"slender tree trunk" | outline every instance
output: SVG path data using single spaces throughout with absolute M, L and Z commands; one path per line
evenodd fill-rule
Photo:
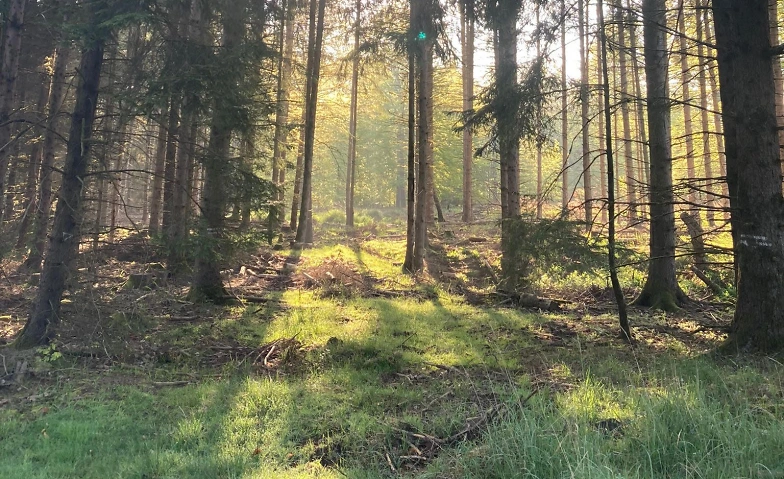
M 597 117 L 601 120 L 597 122 L 597 132 L 599 148 L 598 150 L 600 174 L 600 194 L 602 199 L 601 212 L 601 218 L 602 224 L 607 224 L 608 220 L 606 204 L 608 196 L 608 192 L 606 164 L 606 153 L 608 142 L 605 136 L 605 126 L 603 121 L 604 115 L 604 91 L 605 89 L 603 77 L 604 68 L 600 60 L 601 56 L 600 52 L 597 52 L 597 84 L 598 82 L 597 97 L 598 112 Z
M 273 152 L 273 180 L 278 190 L 276 197 L 276 204 L 277 210 L 273 209 L 270 214 L 270 228 L 278 228 L 284 219 L 284 184 L 289 133 L 289 117 L 290 103 L 289 99 L 291 84 L 292 60 L 295 36 L 294 21 L 296 4 L 294 0 L 286 0 L 284 10 L 285 20 L 283 28 L 283 33 L 279 66 L 279 76 L 275 130 L 275 136 Z M 296 216 L 296 207 L 292 207 L 292 217 Z
M 721 111 L 722 109 L 719 89 L 715 71 L 716 69 L 716 61 L 712 58 L 708 58 L 707 65 L 707 72 L 711 90 L 711 95 L 714 126 L 714 133 L 717 147 L 721 192 L 722 198 L 720 203 L 725 209 L 724 218 L 729 220 L 729 210 L 728 206 L 729 194 L 727 182 L 727 175 L 726 158 L 724 142 L 724 131 Z M 713 44 L 714 40 L 711 28 L 711 20 L 709 16 L 710 9 L 706 7 L 703 11 L 703 24 L 705 32 L 705 36 L 708 44 Z M 712 49 L 708 49 L 707 54 L 715 56 L 716 52 Z
M 462 73 L 463 99 L 463 111 L 469 111 L 473 109 L 474 85 L 474 71 L 475 10 L 474 0 L 463 0 L 459 2 L 461 10 Z M 463 185 L 462 183 L 463 205 L 462 222 L 473 222 L 472 172 L 473 162 L 473 135 L 470 129 L 465 128 L 462 133 Z
M 735 315 L 729 343 L 742 350 L 778 351 L 784 347 L 784 233 L 781 219 L 784 214 L 784 207 L 775 104 L 775 83 L 770 51 L 768 0 L 749 0 L 742 2 L 726 0 L 714 0 L 713 7 L 726 144 L 728 179 L 739 281 Z
M 569 210 L 569 202 L 570 194 L 568 169 L 569 155 L 569 148 L 568 123 L 567 110 L 568 106 L 567 97 L 567 83 L 566 70 L 567 66 L 566 53 L 566 7 L 565 0 L 561 0 L 561 28 L 560 32 L 561 52 L 561 87 L 562 91 L 561 100 L 561 141 L 562 163 L 562 214 L 564 217 L 568 216 Z
M 703 152 L 703 162 L 705 173 L 706 182 L 704 187 L 707 195 L 707 207 L 706 216 L 709 226 L 715 226 L 715 217 L 716 199 L 714 191 L 713 166 L 713 157 L 711 144 L 709 114 L 709 109 L 706 72 L 708 68 L 707 60 L 705 56 L 703 25 L 703 18 L 700 10 L 707 7 L 702 5 L 702 0 L 697 0 L 697 15 L 695 16 L 699 66 L 698 77 L 700 96 L 701 132 Z
M 163 185 L 163 178 L 165 165 L 167 140 L 166 115 L 162 113 L 158 115 L 159 125 L 157 135 L 157 141 L 155 153 L 155 162 L 151 196 L 150 201 L 149 231 L 151 237 L 157 236 L 159 233 L 161 209 L 162 205 L 161 200 Z
M 538 127 L 536 142 L 536 161 L 537 177 L 536 184 L 537 192 L 536 219 L 542 219 L 543 215 L 544 196 L 543 185 L 543 141 L 544 143 L 543 133 L 541 130 L 541 124 L 542 112 L 540 107 L 537 111 L 537 129 Z M 541 58 L 541 35 L 536 35 L 536 54 L 537 58 Z M 536 7 L 536 23 L 537 29 L 541 28 L 540 13 L 540 6 L 537 2 Z
M 298 150 L 295 171 L 295 177 L 293 187 L 292 203 L 290 223 L 290 230 L 298 230 L 298 215 L 301 207 L 302 197 L 302 184 L 304 160 L 305 122 L 306 122 L 307 110 L 303 107 L 298 143 Z
M 176 172 L 176 164 L 177 152 L 180 130 L 180 99 L 176 95 L 172 95 L 169 107 L 167 133 L 167 140 L 165 157 L 163 195 L 163 207 L 161 231 L 167 240 L 170 232 L 173 219 Z
M 57 47 L 54 53 L 54 66 L 47 107 L 47 118 L 43 141 L 43 151 L 37 209 L 31 250 L 24 265 L 27 270 L 34 271 L 40 271 L 45 245 L 52 203 L 52 178 L 56 149 L 57 130 L 60 110 L 62 106 L 66 83 L 66 73 L 69 56 L 69 48 L 61 45 Z
M 639 66 L 639 62 L 637 34 L 637 27 L 634 23 L 629 25 L 629 36 L 631 57 L 636 109 L 637 127 L 637 133 L 639 141 L 639 156 L 643 159 L 639 169 L 643 171 L 637 175 L 639 180 L 644 180 L 645 185 L 650 185 L 650 164 L 648 148 L 648 140 L 647 129 L 645 119 L 645 109 L 643 99 L 641 83 L 641 74 Z M 641 209 L 644 209 L 644 205 L 648 204 L 644 187 L 641 187 L 639 196 Z M 632 8 L 631 0 L 627 0 L 627 6 L 631 16 Z
M 684 17 L 686 12 L 684 4 L 685 0 L 680 0 L 680 9 L 678 19 L 678 34 L 680 50 L 679 54 L 680 58 L 683 109 L 684 127 L 684 139 L 686 147 L 687 176 L 689 183 L 688 188 L 688 201 L 694 206 L 697 202 L 697 196 L 695 186 L 696 176 L 694 159 L 693 128 L 691 108 L 690 79 L 692 75 L 689 69 L 688 60 L 688 49 L 686 37 L 686 30 Z
M 416 163 L 415 159 L 416 123 L 416 67 L 414 46 L 410 44 L 408 54 L 408 81 L 407 88 L 408 112 L 407 124 L 408 128 L 407 147 L 407 209 L 406 252 L 403 267 L 403 271 L 407 273 L 415 273 L 414 264 L 414 247 L 416 239 L 415 233 L 416 205 Z M 410 3 L 410 25 L 414 26 L 416 10 L 414 3 Z M 411 30 L 413 35 L 413 26 Z
M 610 220 L 608 227 L 608 260 L 612 286 L 619 311 L 619 322 L 622 333 L 627 340 L 631 341 L 632 337 L 627 315 L 626 304 L 618 277 L 615 253 L 615 223 L 616 219 L 615 208 L 615 196 L 613 187 L 608 190 L 608 212 Z M 604 95 L 604 115 L 605 133 L 608 139 L 612 134 L 612 115 L 610 101 L 609 76 L 607 65 L 607 41 L 602 0 L 597 0 L 597 21 L 599 29 L 599 38 L 601 59 L 598 63 L 602 65 L 602 71 Z M 612 141 L 607 141 L 607 166 L 608 182 L 611 186 L 614 182 L 614 166 Z
M 82 191 L 88 164 L 88 159 L 98 94 L 103 56 L 103 41 L 98 39 L 83 52 L 79 70 L 80 74 L 75 106 L 72 115 L 62 184 L 56 210 L 53 233 L 47 249 L 46 258 L 31 315 L 15 343 L 18 348 L 27 348 L 46 343 L 53 338 L 55 328 L 59 320 L 59 312 L 62 295 L 65 289 L 72 263 L 77 253 L 79 241 L 79 228 L 82 216 Z
M 592 203 L 593 199 L 590 150 L 589 137 L 589 123 L 588 58 L 586 44 L 586 20 L 585 15 L 584 0 L 578 0 L 578 31 L 580 46 L 581 75 L 580 94 L 581 111 L 582 163 L 583 169 L 582 173 L 583 177 L 584 202 L 585 214 L 584 219 L 589 232 L 593 221 L 593 212 Z
M 300 210 L 300 222 L 298 226 L 295 241 L 301 244 L 311 244 L 313 240 L 312 209 L 312 176 L 316 118 L 323 38 L 326 0 L 311 0 L 309 51 L 307 68 L 308 76 L 308 82 L 307 95 L 305 104 L 306 112 L 302 191 L 302 202 Z
M 675 263 L 675 245 L 676 239 L 672 174 L 670 101 L 668 87 L 668 58 L 666 32 L 666 0 L 643 0 L 644 45 L 647 95 L 648 99 L 648 124 L 650 131 L 651 182 L 650 186 L 651 198 L 650 257 L 647 281 L 635 303 L 642 306 L 648 306 L 669 311 L 677 309 L 686 299 L 677 282 Z
M 359 62 L 360 58 L 359 53 L 360 42 L 361 10 L 361 0 L 357 0 L 355 7 L 356 11 L 356 16 L 354 28 L 354 52 L 355 56 L 352 63 L 352 79 L 350 99 L 349 139 L 346 169 L 346 226 L 354 227 L 354 199 L 356 164 L 356 152 L 357 148 L 356 143 L 358 98 Z
M 9 0 L 9 7 L 4 28 L 2 49 L 3 53 L 0 68 L 0 198 L 3 198 L 6 190 L 5 180 L 12 151 L 11 138 L 12 126 L 9 121 L 15 98 L 15 94 L 21 45 L 25 6 L 26 0 Z M 0 224 L 4 222 L 5 217 L 3 209 L 4 205 L 0 200 Z
M 629 105 L 632 99 L 629 93 L 626 35 L 627 24 L 625 25 L 626 17 L 623 13 L 623 6 L 619 3 L 616 8 L 619 43 L 619 72 L 621 92 L 621 112 L 623 127 L 623 142 L 625 162 L 627 197 L 629 204 L 629 222 L 633 225 L 639 221 L 637 192 L 637 181 L 635 177 L 635 160 L 632 150 L 632 140 Z
M 42 160 L 43 145 L 39 135 L 35 135 L 39 138 L 34 142 L 30 151 L 24 191 L 24 212 L 19 227 L 17 241 L 15 247 L 18 251 L 25 247 L 31 222 L 35 215 L 37 209 L 36 188 L 39 182 L 39 177 Z M 48 77 L 44 73 L 40 74 L 41 83 L 40 92 L 35 111 L 36 119 L 39 123 L 43 124 L 45 120 L 45 110 L 49 92 L 46 80 Z M 43 128 L 39 131 L 43 134 Z

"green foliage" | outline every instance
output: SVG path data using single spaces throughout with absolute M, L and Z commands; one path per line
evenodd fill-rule
M 506 260 L 523 286 L 528 285 L 533 274 L 546 275 L 553 277 L 565 277 L 575 273 L 594 273 L 606 267 L 606 248 L 597 240 L 585 234 L 585 228 L 583 223 L 559 219 L 534 220 L 530 217 L 518 220 L 506 220 L 504 226 L 507 232 L 502 247 L 507 256 Z

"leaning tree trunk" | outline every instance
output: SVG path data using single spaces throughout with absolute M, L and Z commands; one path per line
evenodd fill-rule
M 615 223 L 616 219 L 615 208 L 615 192 L 611 185 L 608 194 L 608 212 L 609 216 L 608 235 L 608 263 L 612 286 L 619 312 L 619 322 L 622 333 L 627 340 L 631 342 L 632 336 L 628 320 L 626 304 L 617 274 L 615 235 Z M 606 137 L 610 139 L 612 130 L 612 114 L 611 110 L 607 53 L 607 41 L 606 28 L 604 21 L 602 0 L 597 0 L 597 20 L 599 31 L 599 38 L 601 57 L 598 63 L 602 66 L 601 73 L 603 82 L 604 114 L 604 124 Z M 613 186 L 615 170 L 613 159 L 613 148 L 612 141 L 607 141 L 607 167 L 608 183 Z
M 672 171 L 670 102 L 667 77 L 668 69 L 668 59 L 666 33 L 666 0 L 644 0 L 643 5 L 644 49 L 645 61 L 651 170 L 650 177 L 651 216 L 650 239 L 650 257 L 647 281 L 635 303 L 642 306 L 648 306 L 666 310 L 676 309 L 687 299 L 677 283 L 675 265 L 675 245 L 676 241 Z
M 784 346 L 784 232 L 781 220 L 784 210 L 775 103 L 775 87 L 768 32 L 768 0 L 714 0 L 713 8 L 726 144 L 728 182 L 732 215 L 731 219 L 736 241 L 734 245 L 739 276 L 737 304 L 729 343 L 740 349 L 766 351 L 781 350 Z
M 19 59 L 20 54 L 25 5 L 26 0 L 11 0 L 5 24 L 2 48 L 3 53 L 2 64 L 0 64 L 0 198 L 4 198 L 5 188 L 5 179 L 12 150 L 10 142 L 12 125 L 9 120 L 13 105 L 17 80 Z M 0 225 L 4 220 L 3 202 L 0 201 Z
M 79 237 L 79 228 L 82 217 L 82 192 L 88 165 L 88 158 L 97 102 L 104 48 L 102 39 L 97 39 L 82 55 L 76 101 L 71 119 L 63 178 L 55 215 L 54 227 L 48 247 L 45 261 L 31 315 L 15 343 L 18 348 L 27 348 L 46 343 L 53 338 L 55 328 L 59 320 L 59 312 L 62 295 L 65 289 L 71 267 L 78 251 Z
M 294 17 L 296 3 L 292 0 L 287 0 L 285 4 L 284 13 L 285 18 L 281 49 L 281 57 L 279 63 L 279 77 L 275 126 L 275 133 L 273 149 L 273 181 L 277 188 L 276 202 L 277 208 L 270 212 L 269 230 L 279 228 L 284 218 L 284 192 L 287 151 L 288 147 L 289 129 L 288 123 L 289 119 L 290 102 L 289 98 L 291 85 L 292 61 L 295 33 Z

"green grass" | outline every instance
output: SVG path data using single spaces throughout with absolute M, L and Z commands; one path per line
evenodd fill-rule
M 396 476 L 474 478 L 677 478 L 784 477 L 784 367 L 773 358 L 719 358 L 705 353 L 707 346 L 639 329 L 640 345 L 632 351 L 617 338 L 613 315 L 574 311 L 558 314 L 472 306 L 437 285 L 420 286 L 399 273 L 400 240 L 371 239 L 356 247 L 328 246 L 303 251 L 303 269 L 338 256 L 391 288 L 427 287 L 432 295 L 390 299 L 351 296 L 324 299 L 317 290 L 294 289 L 274 294 L 281 306 L 214 308 L 214 320 L 159 329 L 159 322 L 142 322 L 130 332 L 177 352 L 166 361 L 143 365 L 116 364 L 107 369 L 86 369 L 67 357 L 54 362 L 0 409 L 0 478 L 231 478 L 324 477 L 379 478 Z M 212 341 L 256 346 L 295 336 L 305 347 L 288 368 L 268 372 L 240 362 L 213 367 L 202 361 Z M 415 446 L 400 433 L 401 429 L 447 438 L 494 405 L 500 412 L 476 440 L 447 446 L 424 464 L 403 460 Z M 633 314 L 633 326 L 670 325 L 674 316 Z M 190 379 L 185 387 L 154 387 L 153 380 Z M 610 419 L 622 425 L 611 432 L 601 425 Z M 525 405 L 520 403 L 535 387 L 540 389 Z M 557 328 L 566 328 L 574 333 L 558 336 Z

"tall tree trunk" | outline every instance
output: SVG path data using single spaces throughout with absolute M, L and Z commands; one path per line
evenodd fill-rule
M 77 88 L 76 101 L 71 120 L 63 178 L 55 215 L 54 228 L 48 247 L 45 261 L 31 315 L 15 343 L 18 348 L 27 348 L 46 343 L 53 338 L 55 328 L 59 320 L 59 311 L 62 297 L 73 261 L 77 253 L 79 241 L 79 228 L 82 216 L 82 191 L 88 164 L 88 158 L 97 102 L 104 48 L 103 42 L 99 37 L 83 52 L 79 70 L 79 84 Z
M 431 0 L 415 0 L 417 6 L 413 18 L 412 30 L 415 34 L 414 47 L 417 70 L 417 113 L 418 119 L 416 140 L 418 163 L 418 169 L 416 189 L 416 203 L 415 236 L 412 267 L 414 272 L 421 271 L 424 266 L 427 244 L 427 226 L 433 219 L 432 208 L 427 205 L 433 201 L 432 163 L 433 159 L 433 50 L 434 43 L 433 5 Z
M 536 169 L 537 173 L 536 180 L 536 197 L 537 201 L 536 210 L 536 219 L 542 219 L 543 215 L 544 196 L 543 183 L 543 144 L 544 140 L 541 126 L 542 112 L 540 107 L 536 111 L 537 117 L 536 159 Z M 537 2 L 535 9 L 536 21 L 536 29 L 541 28 L 540 13 L 540 6 Z M 541 35 L 536 35 L 536 57 L 541 58 Z
M 721 112 L 722 108 L 721 104 L 720 93 L 716 76 L 715 50 L 708 49 L 707 73 L 710 84 L 713 116 L 714 124 L 714 133 L 717 147 L 721 192 L 722 199 L 721 203 L 725 211 L 724 218 L 729 220 L 729 212 L 728 203 L 729 195 L 727 179 L 726 156 L 724 142 L 724 131 Z M 703 23 L 707 44 L 713 44 L 714 40 L 711 28 L 710 8 L 703 8 Z
M 626 17 L 623 13 L 623 6 L 619 3 L 616 7 L 616 14 L 619 42 L 619 70 L 621 93 L 621 112 L 623 127 L 623 142 L 625 162 L 627 197 L 629 204 L 629 222 L 633 225 L 639 222 L 637 192 L 637 181 L 635 177 L 635 159 L 633 155 L 629 105 L 632 100 L 629 92 L 626 35 Z
M 270 228 L 274 229 L 279 227 L 284 218 L 284 184 L 289 133 L 289 117 L 290 103 L 289 99 L 291 84 L 292 60 L 295 36 L 295 28 L 294 21 L 296 4 L 294 0 L 286 0 L 283 12 L 285 17 L 282 34 L 281 56 L 279 64 L 279 72 L 274 146 L 273 147 L 273 181 L 277 186 L 276 204 L 277 208 L 272 210 L 270 214 Z M 292 215 L 296 214 L 294 208 L 292 208 Z
M 222 98 L 216 98 L 212 107 L 212 115 L 208 146 L 204 161 L 205 176 L 202 206 L 202 239 L 208 246 L 197 255 L 196 272 L 189 295 L 192 299 L 220 302 L 227 295 L 221 277 L 218 251 L 224 239 L 227 181 L 230 171 L 231 140 L 234 127 L 233 113 L 237 105 Z M 221 50 L 225 59 L 236 56 L 244 34 L 243 8 L 239 7 L 245 2 L 238 2 L 221 11 L 223 31 Z M 237 79 L 230 76 L 233 81 L 226 83 L 234 88 Z
M 612 286 L 619 311 L 619 322 L 621 330 L 626 339 L 631 341 L 632 337 L 628 319 L 625 299 L 618 278 L 615 251 L 615 223 L 616 219 L 615 208 L 615 190 L 610 186 L 608 193 L 608 213 L 610 218 L 608 228 L 608 260 Z M 602 0 L 597 0 L 597 22 L 599 30 L 599 38 L 601 57 L 599 63 L 602 67 L 604 110 L 604 119 L 605 133 L 608 140 L 612 135 L 612 116 L 610 100 L 609 78 L 607 60 L 607 39 Z M 607 165 L 608 183 L 613 186 L 614 180 L 614 174 L 613 150 L 612 141 L 607 141 Z
M 323 38 L 326 0 L 311 0 L 310 24 L 307 72 L 307 94 L 305 104 L 306 112 L 304 150 L 302 189 L 302 203 L 300 209 L 300 222 L 298 226 L 295 241 L 301 244 L 311 244 L 313 240 L 312 207 L 312 177 L 316 119 Z
M 62 106 L 66 83 L 66 72 L 70 52 L 68 46 L 60 45 L 55 49 L 53 72 L 46 111 L 47 115 L 46 125 L 43 138 L 43 151 L 38 198 L 32 246 L 24 265 L 26 270 L 35 271 L 40 271 L 46 240 L 52 203 L 52 178 L 56 149 L 57 130 L 60 110 Z
M 354 227 L 354 199 L 356 164 L 356 153 L 357 147 L 356 143 L 357 125 L 358 93 L 359 67 L 359 62 L 360 58 L 359 51 L 360 44 L 361 0 L 357 0 L 355 7 L 356 11 L 356 16 L 354 28 L 354 58 L 352 64 L 352 80 L 350 98 L 349 136 L 348 153 L 346 168 L 346 205 L 346 226 Z
M 459 4 L 461 9 L 461 31 L 462 61 L 463 111 L 469 111 L 473 109 L 474 85 L 474 76 L 475 10 L 474 0 L 461 0 Z M 462 182 L 463 203 L 462 222 L 473 222 L 472 172 L 473 162 L 473 135 L 471 129 L 465 128 L 462 133 L 463 184 Z
M 567 83 L 566 70 L 567 66 L 566 53 L 566 7 L 565 0 L 561 0 L 561 28 L 560 33 L 561 57 L 561 126 L 562 180 L 562 214 L 564 217 L 568 216 L 569 210 L 569 201 L 570 195 L 568 167 L 569 157 L 569 148 L 568 123 L 567 110 L 568 106 L 567 97 Z
M 3 32 L 2 57 L 2 64 L 0 64 L 0 198 L 4 197 L 6 187 L 5 180 L 12 151 L 11 138 L 12 125 L 9 121 L 14 103 L 22 36 L 26 0 L 11 0 Z M 5 217 L 3 209 L 4 205 L 0 200 L 0 224 L 4 222 Z
M 302 185 L 304 158 L 305 125 L 307 114 L 307 109 L 303 107 L 301 119 L 301 125 L 298 138 L 297 157 L 295 169 L 295 174 L 294 183 L 292 189 L 292 204 L 290 222 L 290 229 L 295 231 L 298 227 L 298 215 L 301 207 L 302 197 Z
M 164 236 L 167 240 L 170 232 L 173 219 L 176 172 L 176 162 L 179 136 L 181 128 L 180 121 L 180 106 L 181 100 L 173 93 L 170 99 L 168 118 L 166 151 L 165 156 L 163 195 L 163 206 L 161 230 Z
M 650 184 L 650 165 L 648 147 L 648 140 L 647 129 L 645 121 L 645 109 L 642 92 L 641 83 L 641 74 L 639 66 L 639 60 L 636 22 L 631 22 L 629 28 L 629 37 L 635 97 L 638 144 L 638 155 L 643 159 L 638 169 L 638 180 L 644 181 L 645 186 Z M 646 197 L 645 188 L 641 187 L 639 193 L 639 197 L 641 209 L 644 209 L 644 205 L 649 203 Z M 633 10 L 631 0 L 627 0 L 627 7 L 631 16 Z
M 688 189 L 688 200 L 692 208 L 697 204 L 697 196 L 695 187 L 696 177 L 694 158 L 693 129 L 691 106 L 690 79 L 692 75 L 689 70 L 688 59 L 688 49 L 686 37 L 685 16 L 685 0 L 680 0 L 680 9 L 678 17 L 678 34 L 680 50 L 679 54 L 680 58 L 683 109 L 684 129 L 684 138 L 686 149 L 687 177 L 689 182 Z
M 406 249 L 403 270 L 407 273 L 415 273 L 414 264 L 414 247 L 416 240 L 415 230 L 416 210 L 416 150 L 416 66 L 414 46 L 409 44 L 408 58 L 407 109 L 407 209 Z M 411 31 L 409 35 L 413 35 L 413 28 L 416 13 L 415 4 L 411 1 L 409 18 Z
M 686 299 L 677 282 L 675 264 L 675 245 L 676 241 L 672 173 L 670 101 L 668 87 L 668 59 L 666 29 L 666 0 L 643 0 L 644 49 L 648 106 L 648 120 L 650 144 L 651 176 L 650 192 L 651 197 L 650 256 L 647 281 L 635 303 L 642 306 L 648 306 L 669 311 L 677 309 Z
M 605 135 L 605 126 L 603 121 L 604 113 L 604 92 L 605 88 L 603 78 L 604 66 L 600 60 L 601 56 L 600 52 L 597 52 L 597 81 L 598 85 L 597 94 L 597 101 L 598 109 L 597 118 L 601 119 L 597 122 L 598 150 L 600 174 L 600 193 L 602 201 L 601 210 L 601 218 L 602 224 L 607 224 L 608 220 L 606 204 L 608 196 L 608 192 L 606 164 L 606 156 L 607 146 L 609 142 Z
M 179 141 L 174 170 L 174 182 L 172 194 L 172 215 L 167 234 L 168 240 L 168 250 L 167 267 L 170 272 L 175 275 L 182 272 L 185 266 L 186 255 L 183 254 L 183 247 L 188 235 L 189 209 L 190 199 L 188 195 L 191 165 L 194 161 L 196 135 L 198 131 L 198 105 L 200 100 L 197 95 L 191 92 L 186 92 L 182 104 Z M 201 1 L 193 0 L 190 5 L 188 27 L 185 34 L 187 43 L 186 48 L 201 48 L 205 36 L 202 24 L 202 10 Z M 185 72 L 192 67 L 187 63 L 192 56 L 186 53 L 186 61 L 182 67 Z
M 701 10 L 705 8 L 701 0 L 697 0 L 696 6 L 698 11 L 695 17 L 699 65 L 698 76 L 699 89 L 700 93 L 701 134 L 702 138 L 703 162 L 706 182 L 704 187 L 707 195 L 707 207 L 706 216 L 709 226 L 715 226 L 715 217 L 716 199 L 714 191 L 713 164 L 713 158 L 710 132 L 709 109 L 706 72 L 708 68 L 707 60 L 705 54 L 703 26 L 703 18 Z
M 584 0 L 578 0 L 578 31 L 580 46 L 580 62 L 581 80 L 580 89 L 582 153 L 581 151 L 583 169 L 582 173 L 583 177 L 584 203 L 585 214 L 584 218 L 587 228 L 590 230 L 593 219 L 593 212 L 592 203 L 593 199 L 590 150 L 589 137 L 589 121 L 588 63 L 586 29 L 586 24 Z
M 163 178 L 166 159 L 167 135 L 167 117 L 162 111 L 158 116 L 159 125 L 156 137 L 155 163 L 152 184 L 152 189 L 150 201 L 149 232 L 151 237 L 157 236 L 159 232 L 162 201 Z
M 728 179 L 739 281 L 735 315 L 729 341 L 739 349 L 767 351 L 780 350 L 784 347 L 784 236 L 781 219 L 784 214 L 784 207 L 775 104 L 775 86 L 768 30 L 768 0 L 749 0 L 742 2 L 727 0 L 714 0 L 713 7 L 726 144 Z
M 35 216 L 37 208 L 36 187 L 39 182 L 40 166 L 41 168 L 43 147 L 40 135 L 35 135 L 39 138 L 34 142 L 30 151 L 24 193 L 24 213 L 19 227 L 17 241 L 15 247 L 18 251 L 25 247 L 30 226 L 32 220 Z M 38 123 L 43 124 L 45 120 L 45 110 L 49 92 L 46 80 L 48 75 L 41 73 L 40 75 L 41 83 L 40 92 L 35 111 L 36 119 Z

